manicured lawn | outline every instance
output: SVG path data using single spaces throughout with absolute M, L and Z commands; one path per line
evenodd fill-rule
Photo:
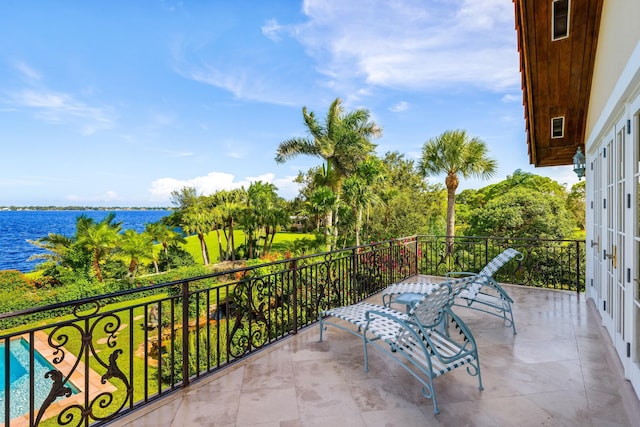
M 314 239 L 314 235 L 307 233 L 278 232 L 275 236 L 272 250 L 283 250 L 284 243 L 305 238 L 310 239 Z M 208 233 L 205 237 L 205 242 L 207 246 L 210 260 L 211 263 L 219 262 L 220 254 L 216 231 Z M 193 257 L 197 263 L 203 263 L 202 252 L 200 246 L 200 242 L 197 236 L 190 236 L 186 238 L 187 242 L 184 247 Z M 236 248 L 244 244 L 245 236 L 243 230 L 234 230 L 234 239 Z M 226 247 L 226 240 L 221 232 L 221 238 L 224 250 Z

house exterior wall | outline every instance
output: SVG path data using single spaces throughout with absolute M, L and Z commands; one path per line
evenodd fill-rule
M 585 131 L 585 137 L 593 133 L 597 121 L 601 116 L 613 91 L 618 79 L 622 74 L 640 39 L 640 0 L 605 0 L 603 4 L 595 63 Z
M 586 185 L 587 249 L 587 270 L 586 274 L 587 296 L 593 300 L 600 313 L 624 369 L 624 373 L 640 397 L 640 161 L 640 0 L 604 0 L 586 125 L 585 142 L 587 161 Z

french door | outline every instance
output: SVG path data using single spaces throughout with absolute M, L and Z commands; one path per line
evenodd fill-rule
M 620 355 L 627 354 L 627 335 L 629 328 L 626 316 L 629 310 L 627 302 L 630 298 L 625 272 L 625 251 L 628 239 L 627 228 L 626 189 L 627 185 L 626 170 L 626 151 L 628 123 L 626 119 L 621 119 L 615 126 L 612 133 L 606 140 L 601 152 L 602 164 L 602 170 L 600 175 L 602 190 L 602 222 L 600 229 L 602 237 L 599 254 L 601 258 L 601 286 L 599 294 L 601 300 L 599 305 L 602 315 L 604 325 L 608 330 L 617 351 Z
M 630 224 L 633 232 L 631 245 L 629 280 L 629 287 L 631 295 L 631 302 L 630 340 L 633 345 L 633 351 L 628 352 L 632 362 L 627 374 L 636 389 L 640 391 L 640 95 L 632 105 L 632 118 L 630 122 L 632 124 L 631 141 L 632 147 L 630 151 L 632 180 L 629 191 L 629 202 L 631 213 Z

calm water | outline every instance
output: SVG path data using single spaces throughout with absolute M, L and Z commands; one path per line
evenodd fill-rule
M 71 237 L 75 234 L 76 217 L 84 214 L 99 222 L 110 212 L 104 211 L 75 211 L 0 211 L 0 270 L 7 270 L 11 269 L 26 272 L 33 270 L 41 260 L 26 261 L 32 255 L 46 252 L 27 242 L 27 240 L 36 240 L 51 233 L 59 234 Z M 122 210 L 116 210 L 115 222 L 122 222 L 122 230 L 131 229 L 139 232 L 144 230 L 145 223 L 155 222 L 170 213 L 165 210 L 140 210 L 136 211 Z

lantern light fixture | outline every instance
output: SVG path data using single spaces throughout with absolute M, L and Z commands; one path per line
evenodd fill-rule
M 586 164 L 586 157 L 582 152 L 581 147 L 578 147 L 576 154 L 573 157 L 573 170 L 577 175 L 579 180 L 585 176 Z

